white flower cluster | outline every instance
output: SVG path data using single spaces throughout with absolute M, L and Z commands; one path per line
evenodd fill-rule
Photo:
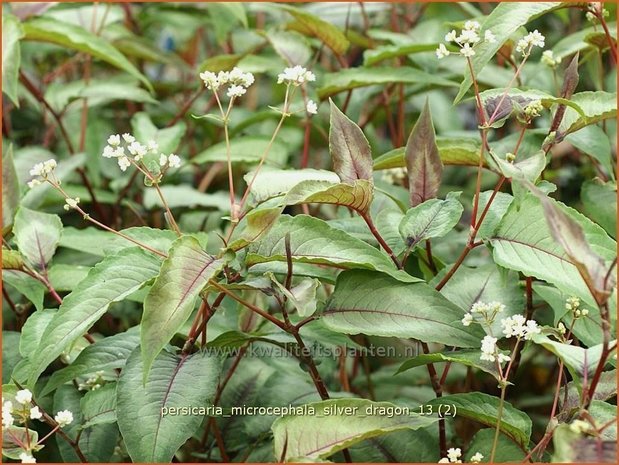
M 126 133 L 121 136 L 117 134 L 109 136 L 107 140 L 108 145 L 103 150 L 102 156 L 106 158 L 117 158 L 118 165 L 122 171 L 126 171 L 127 168 L 131 166 L 132 162 L 139 162 L 148 154 L 156 154 L 159 150 L 157 142 L 153 140 L 148 141 L 145 145 L 136 140 L 134 136 L 128 133 Z M 180 166 L 180 157 L 174 154 L 168 155 L 160 154 L 160 162 L 163 167 L 165 165 L 172 167 L 176 167 Z M 164 157 L 166 161 L 161 162 Z
M 573 313 L 574 318 L 578 318 L 586 316 L 589 314 L 589 309 L 580 309 L 581 302 L 578 297 L 573 296 L 566 299 L 565 308 Z
M 587 11 L 586 15 L 586 19 L 591 22 L 595 24 L 599 23 L 598 16 L 601 16 L 605 18 L 609 17 L 610 13 L 607 9 L 603 8 L 603 2 L 590 2 L 587 7 L 589 11 Z
M 381 180 L 390 184 L 400 184 L 407 177 L 407 173 L 406 168 L 402 167 L 397 168 L 392 168 L 381 171 Z
M 541 62 L 543 64 L 549 67 L 554 69 L 555 68 L 561 63 L 561 58 L 555 58 L 552 50 L 547 50 L 542 53 Z
M 482 340 L 481 349 L 481 353 L 480 360 L 492 361 L 497 361 L 501 364 L 507 361 L 511 361 L 510 357 L 504 354 L 500 353 L 496 343 L 498 339 L 488 335 Z
M 471 463 L 479 463 L 483 460 L 484 456 L 479 452 L 477 452 L 470 458 Z
M 580 434 L 593 432 L 595 430 L 594 429 L 591 424 L 587 422 L 582 420 L 577 419 L 573 421 L 572 421 L 569 426 L 570 430 L 576 433 Z
M 27 183 L 29 188 L 32 188 L 38 185 L 43 183 L 52 174 L 54 170 L 57 166 L 57 162 L 53 159 L 49 159 L 49 160 L 35 164 L 33 168 L 29 172 L 30 176 L 35 176 L 32 180 Z
M 462 452 L 460 448 L 449 448 L 447 451 L 447 457 L 441 458 L 438 463 L 462 463 L 461 456 L 462 456 Z
M 246 93 L 246 89 L 250 87 L 255 81 L 254 75 L 251 73 L 242 71 L 239 67 L 235 67 L 230 71 L 220 71 L 217 73 L 207 71 L 200 73 L 200 77 L 203 81 L 207 89 L 217 92 L 221 86 L 229 85 L 226 95 L 229 97 L 240 97 Z
M 64 208 L 67 212 L 71 209 L 77 209 L 80 201 L 80 197 L 73 198 L 69 198 L 69 197 L 65 199 L 65 203 Z
M 15 407 L 12 401 L 2 399 L 2 428 L 9 428 L 13 426 L 16 420 L 25 425 L 28 420 L 42 420 L 43 414 L 38 406 L 31 406 L 33 396 L 31 391 L 27 389 L 23 389 L 16 392 L 14 400 L 17 405 Z M 40 448 L 37 444 L 20 444 L 23 450 L 19 456 L 21 463 L 36 463 L 36 460 L 32 454 L 32 450 Z M 54 418 L 58 424 L 58 427 L 63 427 L 73 423 L 73 413 L 68 410 L 64 410 L 57 413 Z
M 479 323 L 481 320 L 488 325 L 492 324 L 497 315 L 505 310 L 505 305 L 499 302 L 494 301 L 489 303 L 486 303 L 479 301 L 473 304 L 469 312 L 465 314 L 462 320 L 462 324 L 469 327 L 471 323 Z
M 523 338 L 528 341 L 535 334 L 539 334 L 541 331 L 535 320 L 527 320 L 523 315 L 514 315 L 514 316 L 504 319 L 501 322 L 503 329 L 503 333 L 506 338 L 514 337 L 519 338 Z
M 445 41 L 449 43 L 456 43 L 460 48 L 460 55 L 467 57 L 472 57 L 475 53 L 474 46 L 482 41 L 480 34 L 481 25 L 476 21 L 466 21 L 459 35 L 455 29 L 446 34 Z M 437 59 L 441 59 L 450 55 L 450 52 L 442 42 L 436 50 Z M 489 29 L 484 32 L 484 41 L 490 43 L 496 42 L 496 37 L 492 31 Z
M 537 29 L 529 33 L 517 42 L 516 51 L 520 53 L 524 56 L 528 56 L 532 48 L 535 46 L 542 48 L 545 46 L 545 38 Z
M 278 79 L 277 83 L 280 84 L 293 85 L 298 86 L 306 82 L 311 82 L 316 80 L 314 73 L 299 65 L 295 65 L 297 66 L 285 68 L 283 72 L 278 75 Z

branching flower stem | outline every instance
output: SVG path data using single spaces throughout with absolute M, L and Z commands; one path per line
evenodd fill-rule
M 93 218 L 78 205 L 76 205 L 75 210 L 79 212 L 85 220 L 90 222 L 101 228 L 135 244 L 146 250 L 167 259 L 167 254 L 151 247 L 119 231 L 113 229 Z M 71 198 L 62 187 L 56 182 L 50 179 L 46 180 L 66 198 L 64 199 Z

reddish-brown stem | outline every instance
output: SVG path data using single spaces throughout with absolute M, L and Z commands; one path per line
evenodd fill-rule
M 438 377 L 437 371 L 432 363 L 427 364 L 427 368 L 430 378 L 430 379 L 436 398 L 442 397 L 442 387 Z M 439 416 L 439 448 L 441 457 L 446 456 L 447 450 L 446 438 L 445 423 L 445 419 Z M 428 345 L 424 342 L 421 342 L 422 349 L 425 355 L 430 353 Z
M 372 234 L 377 240 L 381 246 L 390 257 L 396 266 L 401 270 L 401 265 L 392 250 L 385 241 L 376 228 L 370 216 L 369 212 L 359 212 L 361 217 L 363 218 L 366 223 Z
M 460 255 L 455 263 L 450 269 L 440 282 L 439 282 L 435 288 L 436 290 L 440 291 L 451 278 L 463 262 L 467 256 L 469 252 L 473 249 L 473 245 L 471 242 L 467 242 L 467 244 Z
M 611 56 L 616 66 L 617 63 L 617 50 L 613 41 L 612 35 L 611 35 L 604 17 L 603 12 L 596 13 L 596 14 L 604 30 L 606 38 L 608 42 Z

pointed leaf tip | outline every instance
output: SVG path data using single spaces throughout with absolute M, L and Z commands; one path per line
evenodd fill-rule
M 440 186 L 443 168 L 435 138 L 435 133 L 428 101 L 426 100 L 424 107 L 408 139 L 405 150 L 405 156 L 409 182 L 410 204 L 414 207 L 429 199 L 436 197 Z
M 373 162 L 369 143 L 359 126 L 347 117 L 336 105 L 330 98 L 330 112 L 329 150 L 333 161 L 333 169 L 344 183 L 351 183 L 358 179 L 364 179 L 372 181 L 373 168 Z

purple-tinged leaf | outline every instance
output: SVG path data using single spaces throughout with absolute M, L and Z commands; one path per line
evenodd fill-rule
M 352 121 L 330 100 L 330 106 L 331 110 L 330 117 L 329 150 L 332 157 L 334 170 L 340 178 L 342 182 L 351 183 L 358 179 L 372 180 L 372 170 L 373 164 L 370 145 L 359 126 Z
M 435 132 L 428 103 L 427 101 L 407 141 L 405 155 L 409 182 L 410 202 L 412 207 L 417 206 L 427 200 L 437 196 L 441 180 L 443 166 L 439 154 L 435 138 Z
M 579 53 L 577 52 L 567 67 L 565 73 L 564 80 L 561 91 L 560 97 L 564 99 L 570 99 L 575 91 L 579 81 L 578 67 Z M 559 128 L 567 107 L 561 103 L 557 109 L 551 125 L 550 132 L 555 131 Z

